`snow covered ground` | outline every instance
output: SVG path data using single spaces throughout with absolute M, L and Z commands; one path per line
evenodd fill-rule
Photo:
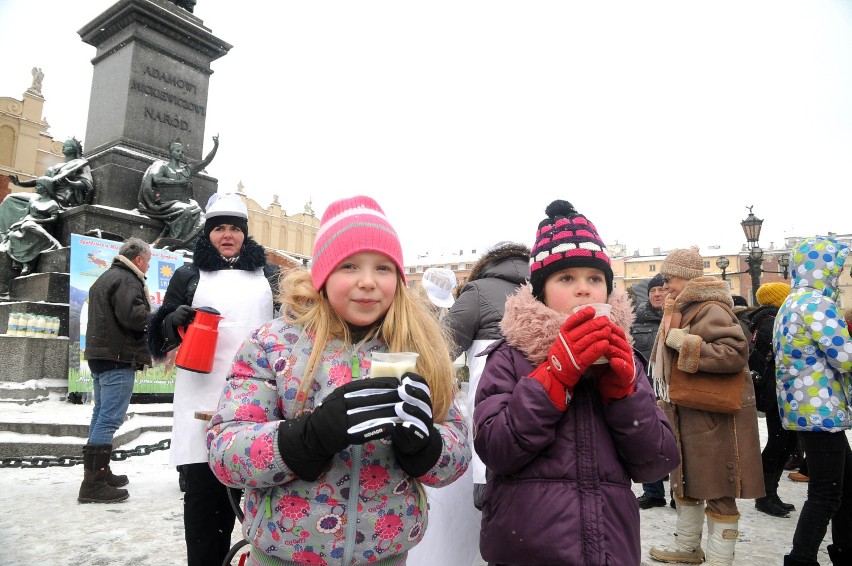
M 182 517 L 182 494 L 179 489 L 177 472 L 168 465 L 168 450 L 160 450 L 145 456 L 136 456 L 113 464 L 115 471 L 129 475 L 130 498 L 122 503 L 110 505 L 78 505 L 76 498 L 83 472 L 81 466 L 38 469 L 0 468 L 0 539 L 3 543 L 0 552 L 0 566 L 76 566 L 82 564 L 93 566 L 157 566 L 185 564 Z M 753 501 L 742 499 L 739 503 L 742 518 L 740 524 L 741 535 L 736 549 L 736 563 L 746 565 L 778 565 L 789 550 L 798 515 L 798 510 L 787 519 L 771 517 L 755 511 Z M 641 511 L 643 560 L 645 564 L 659 564 L 647 557 L 650 546 L 669 541 L 675 525 L 675 511 L 668 507 Z M 35 419 L 46 414 L 55 419 L 81 419 L 84 423 L 90 415 L 90 407 L 50 401 L 20 410 Z M 784 473 L 779 490 L 782 499 L 800 507 L 806 496 L 807 484 L 789 481 Z M 168 433 L 147 432 L 123 449 L 142 445 L 153 445 L 167 437 Z M 823 565 L 830 564 L 825 548 L 830 542 L 830 533 L 823 544 L 819 559 Z M 764 420 L 760 419 L 761 435 L 765 436 Z M 234 541 L 240 540 L 239 528 L 235 528 Z M 636 485 L 634 491 L 641 495 L 641 486 Z M 458 505 L 469 505 L 470 499 L 466 499 Z M 470 566 L 449 564 L 436 566 Z

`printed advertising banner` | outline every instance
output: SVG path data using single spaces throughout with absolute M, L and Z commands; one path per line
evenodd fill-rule
M 91 376 L 85 356 L 85 338 L 88 315 L 88 302 L 89 290 L 95 280 L 109 268 L 122 243 L 93 237 L 72 234 L 71 241 L 69 332 L 70 349 L 69 372 L 69 392 L 92 392 Z M 161 305 L 173 273 L 184 263 L 183 256 L 166 250 L 152 248 L 152 255 L 146 281 L 150 294 L 150 300 L 153 312 Z M 174 359 L 177 349 L 172 351 L 166 361 L 137 373 L 133 393 L 173 393 L 175 376 Z

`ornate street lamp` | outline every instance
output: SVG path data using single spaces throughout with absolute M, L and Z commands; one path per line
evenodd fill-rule
M 788 276 L 789 255 L 785 254 L 778 257 L 778 264 L 782 271 L 764 271 L 762 267 L 764 252 L 758 245 L 763 220 L 756 217 L 752 211 L 753 206 L 749 206 L 749 216 L 740 223 L 748 243 L 748 253 L 746 260 L 749 270 L 727 273 L 730 262 L 726 256 L 720 256 L 715 262 L 717 267 L 722 270 L 722 281 L 726 279 L 726 274 L 736 274 L 749 273 L 751 277 L 752 289 L 752 304 L 757 305 L 756 292 L 760 285 L 760 273 L 777 273 L 782 275 L 786 280 Z
M 761 231 L 763 220 L 756 217 L 752 211 L 753 206 L 748 206 L 749 214 L 747 218 L 741 222 L 741 226 L 746 237 L 749 249 L 749 253 L 746 259 L 749 269 L 752 285 L 752 305 L 757 305 L 756 292 L 760 284 L 760 275 L 762 271 L 763 251 L 758 245 L 759 237 Z
M 782 269 L 782 275 L 785 280 L 788 276 L 789 260 L 789 254 L 785 254 L 778 258 L 778 264 Z
M 722 270 L 722 280 L 725 281 L 726 279 L 726 269 L 730 266 L 730 262 L 726 256 L 722 256 L 717 259 L 715 263 L 718 268 Z

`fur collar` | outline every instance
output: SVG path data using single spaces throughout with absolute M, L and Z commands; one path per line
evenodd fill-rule
M 688 305 L 692 303 L 702 303 L 708 301 L 715 301 L 723 303 L 733 310 L 733 300 L 731 295 L 730 288 L 727 283 L 714 277 L 703 276 L 692 279 L 687 282 L 675 301 L 675 308 L 682 310 Z
M 232 268 L 231 264 L 220 255 L 208 238 L 201 236 L 196 240 L 192 263 L 202 271 L 214 271 Z M 240 254 L 233 266 L 234 269 L 253 271 L 262 268 L 266 265 L 266 256 L 264 248 L 250 237 L 246 237 Z
M 556 312 L 534 298 L 530 283 L 519 288 L 518 292 L 508 298 L 505 307 L 505 313 L 500 325 L 503 335 L 508 343 L 522 352 L 527 359 L 536 365 L 545 361 L 550 348 L 557 337 L 561 326 L 567 320 L 567 315 Z M 630 345 L 634 342 L 629 330 L 635 318 L 629 298 L 625 292 L 616 288 L 609 297 L 607 302 L 612 305 L 612 319 L 627 335 Z

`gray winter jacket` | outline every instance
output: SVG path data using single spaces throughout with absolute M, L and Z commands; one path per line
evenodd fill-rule
M 449 329 L 454 344 L 450 352 L 453 359 L 469 349 L 474 340 L 495 340 L 501 337 L 499 325 L 504 313 L 506 298 L 517 290 L 529 276 L 529 249 L 520 244 L 504 245 L 484 255 L 473 268 L 467 283 L 461 289 L 457 299 L 442 320 L 443 325 Z

